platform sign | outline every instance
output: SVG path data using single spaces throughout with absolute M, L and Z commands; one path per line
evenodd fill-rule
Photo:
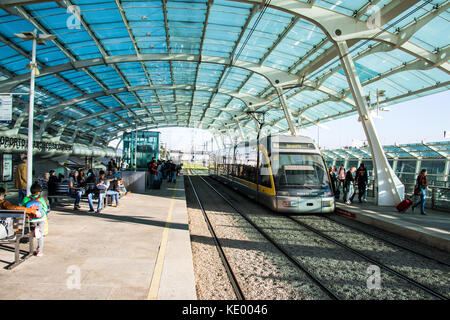
M 12 181 L 13 163 L 12 154 L 3 154 L 2 173 L 2 181 L 6 182 L 7 181 Z
M 0 123 L 11 123 L 12 121 L 12 96 L 10 95 L 0 95 Z

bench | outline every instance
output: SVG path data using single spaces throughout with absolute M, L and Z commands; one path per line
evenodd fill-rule
M 52 199 L 68 199 L 68 198 L 72 199 L 74 198 L 72 194 L 70 192 L 70 187 L 68 182 L 64 182 L 60 183 L 56 183 L 55 186 L 54 194 L 50 194 L 47 196 L 49 200 Z M 86 191 L 84 195 L 81 197 L 86 198 L 87 198 L 89 191 L 90 190 L 94 190 L 95 188 L 96 183 L 87 183 L 86 186 Z M 106 205 L 111 205 L 112 203 L 112 195 L 108 195 L 104 197 L 104 207 L 106 207 Z M 98 200 L 98 195 L 94 193 L 94 199 L 97 198 Z
M 50 199 L 55 199 L 53 200 L 59 199 L 63 199 L 72 198 L 70 194 L 70 187 L 68 182 L 60 182 L 53 185 L 55 185 L 54 189 L 54 193 L 50 194 L 49 193 L 47 197 L 50 201 Z
M 4 249 L 13 249 L 2 244 L 14 244 L 14 251 L 15 257 L 14 261 L 5 268 L 9 270 L 14 268 L 27 259 L 32 256 L 34 252 L 33 243 L 33 239 L 34 235 L 30 227 L 30 223 L 27 215 L 25 210 L 0 210 L 0 218 L 13 218 L 13 228 L 15 232 L 15 237 L 12 239 L 0 239 L 0 247 Z M 29 250 L 28 252 L 20 250 L 20 244 L 22 239 L 28 238 L 29 246 Z M 27 254 L 21 258 L 20 255 L 21 251 Z

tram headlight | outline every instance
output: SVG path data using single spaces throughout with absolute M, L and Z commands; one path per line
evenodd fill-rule
M 333 207 L 334 205 L 334 201 L 335 200 L 331 199 L 327 198 L 329 199 L 322 199 L 322 207 Z

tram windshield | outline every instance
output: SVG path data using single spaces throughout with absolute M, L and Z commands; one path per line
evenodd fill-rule
M 272 159 L 272 167 L 276 185 L 280 187 L 289 187 L 300 188 L 319 189 L 329 187 L 328 175 L 321 156 L 317 154 L 286 154 L 281 153 Z

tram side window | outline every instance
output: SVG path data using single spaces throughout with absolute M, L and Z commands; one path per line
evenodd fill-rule
M 259 178 L 259 184 L 265 187 L 266 187 L 270 188 L 271 186 L 270 174 L 266 157 L 261 151 L 260 154 L 260 164 L 259 173 L 260 177 Z

